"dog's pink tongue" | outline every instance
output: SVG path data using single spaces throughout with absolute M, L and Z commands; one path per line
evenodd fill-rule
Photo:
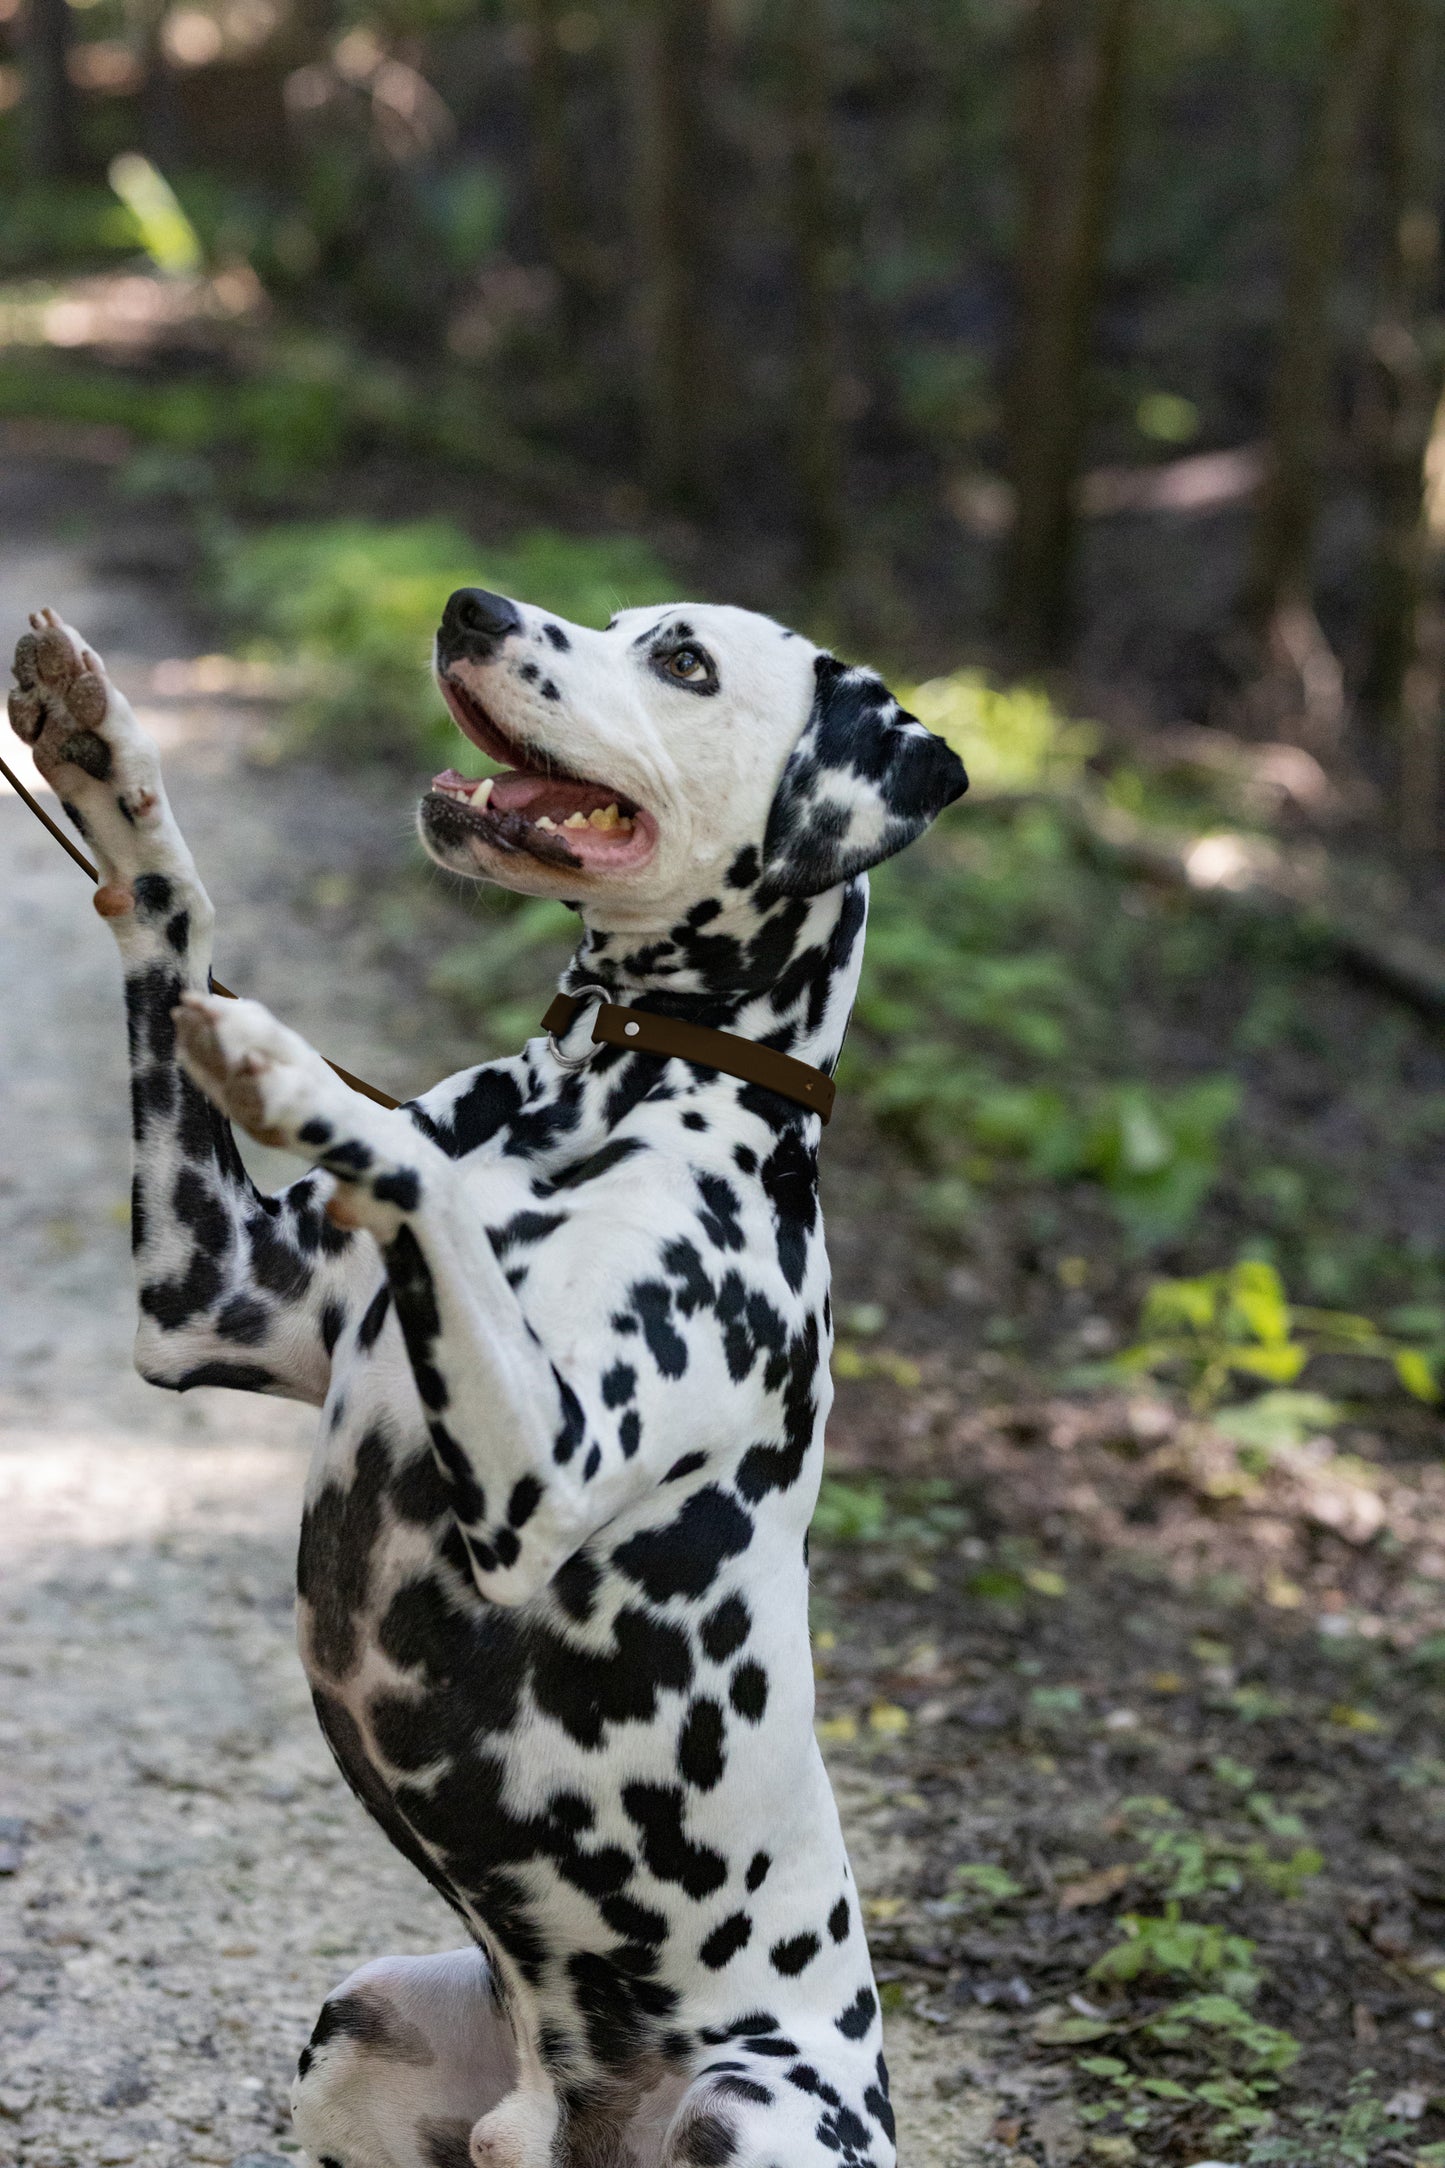
M 477 778 L 464 776 L 452 767 L 432 777 L 433 788 L 441 790 L 458 790 L 473 791 L 477 786 Z

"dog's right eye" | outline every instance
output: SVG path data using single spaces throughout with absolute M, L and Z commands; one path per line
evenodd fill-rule
M 700 650 L 694 647 L 685 646 L 676 650 L 665 659 L 664 667 L 668 674 L 684 682 L 697 683 L 709 675 L 709 663 Z

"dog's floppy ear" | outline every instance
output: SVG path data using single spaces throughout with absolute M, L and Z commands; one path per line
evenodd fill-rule
M 964 765 L 950 747 L 902 709 L 875 672 L 849 667 L 827 653 L 815 660 L 816 691 L 808 722 L 783 772 L 769 815 L 763 850 L 764 879 L 775 891 L 809 897 L 846 881 L 904 848 L 968 787 Z

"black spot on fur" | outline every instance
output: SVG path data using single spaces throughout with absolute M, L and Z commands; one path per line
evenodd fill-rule
M 737 2133 L 723 2116 L 695 2116 L 676 2143 L 676 2157 L 690 2168 L 728 2168 L 728 2162 L 737 2151 Z
M 399 1209 L 406 1212 L 414 1211 L 420 1199 L 421 1187 L 419 1178 L 413 1170 L 402 1169 L 377 1178 L 372 1185 L 374 1195 L 379 1201 L 393 1204 Z
M 310 1642 L 314 1662 L 325 1675 L 340 1680 L 350 1672 L 358 1656 L 357 1617 L 366 1601 L 371 1579 L 372 1554 L 381 1528 L 381 1499 L 391 1467 L 382 1431 L 374 1427 L 366 1432 L 357 1448 L 354 1470 L 347 1481 L 327 1481 L 303 1515 L 298 1561 L 298 1590 L 309 1612 Z
M 835 2022 L 838 2030 L 849 2040 L 861 2040 L 867 2035 L 877 2010 L 876 1998 L 871 1987 L 865 1985 Z
M 512 1490 L 507 1509 L 507 1520 L 512 1529 L 521 1529 L 533 1515 L 543 1496 L 543 1485 L 534 1476 L 526 1475 L 518 1479 Z
M 751 1629 L 751 1616 L 747 1605 L 741 1596 L 734 1594 L 724 1599 L 703 1623 L 700 1638 L 705 1653 L 714 1663 L 720 1663 L 744 1645 Z
M 755 1892 L 762 1884 L 766 1878 L 771 1866 L 770 1856 L 764 1851 L 759 1851 L 752 1858 L 745 1877 L 745 1885 L 749 1892 Z
M 726 1758 L 724 1751 L 725 1722 L 721 1705 L 709 1698 L 702 1698 L 692 1704 L 679 1737 L 677 1758 L 679 1772 L 686 1782 L 702 1792 L 714 1788 L 724 1773 Z
M 768 1694 L 767 1674 L 757 1661 L 749 1660 L 738 1667 L 732 1678 L 730 1689 L 730 1700 L 734 1709 L 747 1720 L 755 1723 L 761 1721 L 766 1709 Z
M 266 1337 L 271 1314 L 267 1306 L 246 1295 L 238 1295 L 225 1304 L 215 1316 L 215 1329 L 219 1336 L 244 1345 L 256 1346 Z
M 622 1807 L 642 1833 L 644 1858 L 651 1872 L 661 1881 L 678 1884 L 696 1901 L 721 1888 L 727 1877 L 727 1861 L 720 1853 L 689 1841 L 684 1830 L 684 1794 L 680 1786 L 635 1782 L 623 1786 Z
M 762 2106 L 771 2106 L 775 2100 L 771 2090 L 757 2081 L 742 2075 L 729 2073 L 718 2078 L 713 2088 L 714 2094 L 734 2098 Z
M 739 1911 L 731 1915 L 715 1927 L 699 1947 L 699 1960 L 710 1970 L 721 1970 L 736 1953 L 746 1946 L 752 1935 L 752 1920 L 746 1912 Z
M 585 1624 L 592 1617 L 597 1593 L 602 1581 L 602 1570 L 589 1551 L 584 1549 L 577 1552 L 559 1568 L 552 1578 L 551 1591 L 567 1615 L 578 1623 Z
M 710 1484 L 691 1494 L 674 1521 L 660 1528 L 641 1531 L 613 1551 L 613 1563 L 642 1586 L 653 1601 L 660 1603 L 676 1596 L 701 1597 L 711 1585 L 724 1561 L 745 1551 L 753 1538 L 752 1520 L 725 1490 Z
M 835 1943 L 842 1943 L 847 1937 L 850 1921 L 850 1909 L 847 1895 L 840 1897 L 828 1917 L 828 1929 L 830 1936 Z
M 618 1361 L 604 1375 L 600 1384 L 604 1405 L 613 1408 L 623 1405 L 633 1397 L 636 1388 L 637 1374 L 633 1365 Z
M 471 2121 L 465 2117 L 422 2116 L 416 2124 L 416 2134 L 427 2168 L 473 2168 L 470 2144 Z
M 389 1283 L 383 1282 L 369 1304 L 358 1326 L 356 1337 L 358 1347 L 364 1351 L 370 1350 L 379 1337 L 392 1304 L 392 1293 Z
M 278 1383 L 274 1373 L 264 1365 L 235 1363 L 217 1359 L 196 1366 L 186 1371 L 175 1383 L 175 1390 L 183 1391 L 202 1386 L 222 1386 L 237 1390 L 264 1391 Z M 154 1379 L 156 1383 L 167 1384 L 165 1379 Z
M 774 1970 L 786 1977 L 797 1976 L 818 1955 L 821 1945 L 819 1937 L 812 1932 L 806 1932 L 779 1941 L 770 1948 L 769 1959 Z
M 685 1633 L 632 1607 L 619 1610 L 612 1628 L 613 1648 L 600 1654 L 540 1624 L 531 1629 L 532 1689 L 541 1711 L 555 1718 L 580 1745 L 594 1749 L 602 1743 L 606 1725 L 653 1721 L 661 1692 L 685 1692 L 692 1681 L 692 1661 Z

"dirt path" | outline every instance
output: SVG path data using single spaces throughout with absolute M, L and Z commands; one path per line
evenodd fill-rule
M 368 1823 L 340 1783 L 317 1735 L 292 1641 L 291 1562 L 312 1412 L 223 1391 L 166 1397 L 132 1374 L 123 1031 L 115 960 L 82 878 L 9 793 L 0 798 L 0 1685 L 0 2165 L 226 2162 L 245 2168 L 294 2152 L 284 2100 L 295 2055 L 325 1991 L 364 1956 L 454 1942 L 449 1914 Z M 408 831 L 392 794 L 342 777 L 298 779 L 254 763 L 258 719 L 239 705 L 185 694 L 186 674 L 156 666 L 192 653 L 193 638 L 154 579 L 96 568 L 95 543 L 58 537 L 103 531 L 99 478 L 0 462 L 0 623 L 7 641 L 37 600 L 51 601 L 101 646 L 163 744 L 174 801 L 219 908 L 218 966 L 228 981 L 271 1001 L 331 1055 L 395 1090 L 411 1089 L 465 1058 L 362 926 L 317 925 L 326 902 L 404 875 Z M 926 2028 L 898 2019 L 889 2044 L 901 2095 L 904 2154 L 921 2168 L 960 2168 L 1007 2152 L 982 2145 L 994 2104 L 943 2102 L 932 2080 L 952 2063 Z M 855 1783 L 860 1881 L 870 1886 L 869 1787 Z

